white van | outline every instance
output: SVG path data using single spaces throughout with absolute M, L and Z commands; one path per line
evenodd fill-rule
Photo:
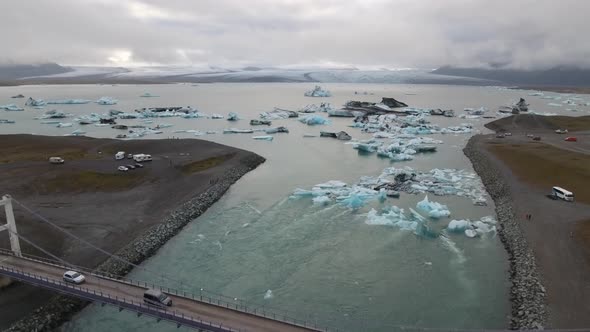
M 563 200 L 573 202 L 574 200 L 574 194 L 571 192 L 560 187 L 555 186 L 555 187 L 552 188 L 552 194 L 556 197 Z
M 50 157 L 49 160 L 50 163 L 53 164 L 63 164 L 65 162 L 63 158 L 59 157 Z
M 120 151 L 116 153 L 115 158 L 117 160 L 121 160 L 125 158 L 125 153 L 124 151 Z

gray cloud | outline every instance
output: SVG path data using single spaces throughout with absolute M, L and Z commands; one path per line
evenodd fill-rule
M 575 65 L 590 68 L 590 41 L 584 34 L 590 27 L 586 14 L 590 11 L 590 2 L 578 0 L 444 0 L 346 0 L 198 0 L 52 0 L 16 1 L 0 1 L 0 12 L 5 14 L 0 22 L 0 36 L 4 46 L 0 60 L 22 63 L 51 61 L 72 65 L 218 65 L 222 66 L 267 65 L 275 66 L 305 64 L 352 65 L 371 68 L 415 67 L 432 68 L 444 65 L 480 66 L 499 65 L 515 68 L 543 68 L 559 65 Z

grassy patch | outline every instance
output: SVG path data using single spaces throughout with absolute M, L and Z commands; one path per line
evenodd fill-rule
M 510 167 L 512 171 L 517 177 L 526 182 L 543 189 L 549 194 L 553 186 L 560 186 L 575 193 L 577 201 L 590 203 L 590 169 L 590 155 L 583 154 L 557 148 L 552 146 L 537 142 L 524 144 L 516 147 L 508 144 L 497 144 L 489 145 L 490 150 Z
M 36 181 L 35 185 L 39 191 L 45 193 L 68 192 L 84 192 L 101 191 L 105 192 L 120 191 L 132 188 L 141 182 L 145 175 L 143 172 L 133 171 L 126 173 L 102 173 L 91 171 L 83 171 L 75 173 L 61 174 L 54 178 L 50 179 L 44 179 Z
M 564 129 L 568 129 L 568 131 L 579 131 L 590 130 L 590 116 L 573 117 L 563 116 L 551 116 L 547 117 L 547 121 L 552 124 L 556 127 Z
M 0 155 L 0 163 L 8 163 L 24 161 L 48 161 L 50 157 L 55 156 L 61 157 L 67 161 L 69 160 L 86 159 L 92 157 L 87 154 L 86 150 L 79 148 L 63 148 L 36 146 L 24 145 L 22 146 L 9 146 L 2 148 Z
M 233 157 L 233 154 L 225 154 L 227 155 L 218 156 L 205 159 L 189 163 L 181 166 L 181 171 L 185 174 L 190 174 L 203 171 L 217 166 L 228 160 Z

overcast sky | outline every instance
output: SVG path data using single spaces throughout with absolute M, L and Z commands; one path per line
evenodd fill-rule
M 146 65 L 287 66 L 356 66 L 360 68 L 393 68 L 406 67 L 433 68 L 443 65 L 475 66 L 497 64 L 517 68 L 537 68 L 558 65 L 576 65 L 590 67 L 590 1 L 582 0 L 128 0 L 0 0 L 0 35 L 2 42 L 1 62 L 9 61 L 22 63 L 50 61 L 68 65 L 97 65 L 120 66 Z

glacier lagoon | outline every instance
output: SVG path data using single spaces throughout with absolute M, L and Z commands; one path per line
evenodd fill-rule
M 451 220 L 477 220 L 494 214 L 492 201 L 487 197 L 488 206 L 477 206 L 467 197 L 429 195 L 429 199 L 447 206 L 452 215 L 428 222 L 434 230 L 445 235 L 432 238 L 420 236 L 409 230 L 365 222 L 372 209 L 379 211 L 388 206 L 414 210 L 425 195 L 402 194 L 399 199 L 374 200 L 357 209 L 339 205 L 314 204 L 311 200 L 288 198 L 296 188 L 307 188 L 331 180 L 354 183 L 364 176 L 376 176 L 389 167 L 409 167 L 425 173 L 435 168 L 452 168 L 473 172 L 470 163 L 461 151 L 470 135 L 486 131 L 482 125 L 487 119 L 428 117 L 432 122 L 448 128 L 469 121 L 475 130 L 468 134 L 427 135 L 442 142 L 435 153 L 415 155 L 413 160 L 395 162 L 363 153 L 338 140 L 304 135 L 319 134 L 320 130 L 335 131 L 346 130 L 355 140 L 371 139 L 372 135 L 350 127 L 350 118 L 331 118 L 328 125 L 308 126 L 294 119 L 273 120 L 273 126 L 287 126 L 290 134 L 276 134 L 272 142 L 249 139 L 252 134 L 222 135 L 223 129 L 232 127 L 249 128 L 249 119 L 259 119 L 259 114 L 277 107 L 293 110 L 321 101 L 303 95 L 312 84 L 172 84 L 168 85 L 91 85 L 7 87 L 0 89 L 0 103 L 10 103 L 9 96 L 19 93 L 39 99 L 52 100 L 71 98 L 93 100 L 108 96 L 118 100 L 117 105 L 51 105 L 73 116 L 60 121 L 68 122 L 76 116 L 107 112 L 112 109 L 128 112 L 144 107 L 173 106 L 191 106 L 209 114 L 235 112 L 242 118 L 230 124 L 227 120 L 170 118 L 154 119 L 154 125 L 161 123 L 172 124 L 157 135 L 148 135 L 146 140 L 166 137 L 195 138 L 193 132 L 174 132 L 180 130 L 214 131 L 218 133 L 197 137 L 257 152 L 268 161 L 238 181 L 219 202 L 187 227 L 143 265 L 151 270 L 169 271 L 185 288 L 198 292 L 201 288 L 237 299 L 287 311 L 302 319 L 317 321 L 319 325 L 353 331 L 389 331 L 398 327 L 506 328 L 509 312 L 507 262 L 501 243 L 493 233 L 474 238 L 444 230 Z M 378 101 L 383 97 L 392 97 L 405 102 L 411 107 L 453 109 L 460 115 L 464 108 L 486 107 L 493 110 L 527 94 L 522 91 L 483 87 L 412 85 L 324 84 L 333 96 L 320 99 L 338 107 L 348 100 Z M 66 331 L 124 331 L 140 329 L 148 331 L 177 330 L 176 326 L 105 307 L 90 305 L 62 328 Z M 52 107 L 41 110 L 28 108 L 23 112 L 0 112 L 0 118 L 14 120 L 16 124 L 2 124 L 0 132 L 63 135 L 81 128 L 93 137 L 114 137 L 118 132 L 110 128 L 75 124 L 73 128 L 60 128 L 34 120 Z M 161 283 L 161 279 L 137 269 L 130 277 Z M 529 97 L 531 108 L 541 112 L 550 110 L 542 100 Z M 151 91 L 158 98 L 138 98 L 144 91 Z M 139 124 L 141 119 L 118 120 L 122 124 Z M 368 91 L 374 95 L 355 95 L 354 91 Z

